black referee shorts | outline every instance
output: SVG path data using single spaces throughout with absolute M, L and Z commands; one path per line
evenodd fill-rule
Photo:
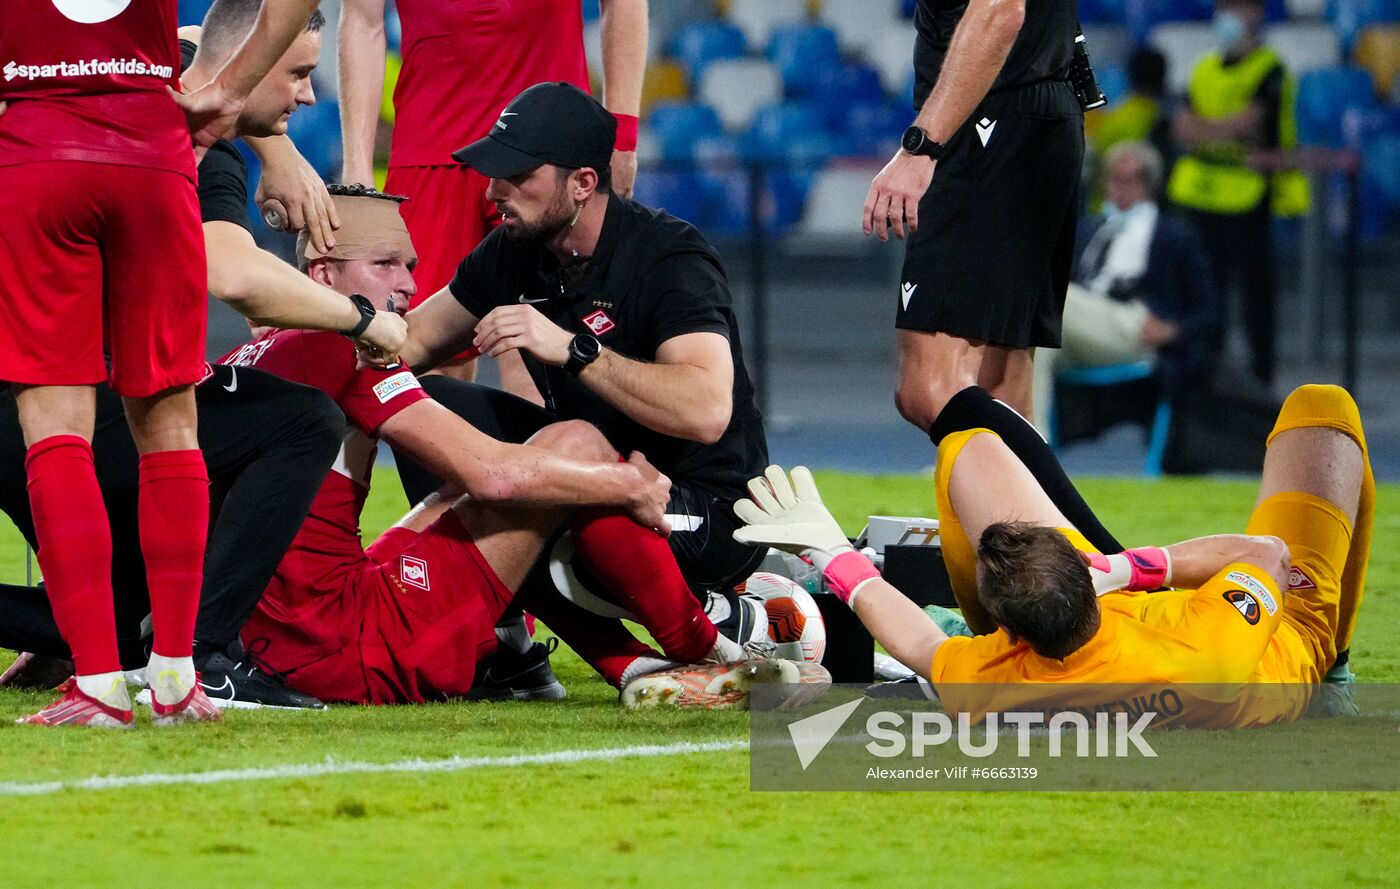
M 1084 150 L 1082 113 L 1069 85 L 1061 82 L 1043 82 L 990 94 L 950 141 L 918 209 L 918 229 L 907 242 L 896 328 L 941 333 L 1010 347 L 1059 347 L 1061 339 L 1061 320 L 1073 254 L 1080 173 Z

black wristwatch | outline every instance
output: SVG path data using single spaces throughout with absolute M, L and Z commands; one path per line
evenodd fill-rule
M 375 308 L 368 298 L 360 294 L 351 294 L 348 298 L 360 313 L 360 320 L 353 327 L 341 331 L 342 335 L 352 339 L 357 338 L 366 330 L 377 313 Z
M 941 157 L 945 149 L 945 145 L 929 138 L 927 133 L 920 126 L 912 125 L 904 133 L 901 140 L 901 146 L 907 153 L 918 156 L 925 156 L 935 160 Z
M 601 344 L 595 336 L 588 334 L 580 334 L 573 337 L 568 347 L 569 356 L 563 367 L 565 371 L 574 376 L 578 376 L 584 368 L 595 361 L 601 354 Z

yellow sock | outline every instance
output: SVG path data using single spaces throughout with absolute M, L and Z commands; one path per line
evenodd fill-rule
M 1339 612 L 1335 638 L 1338 655 L 1349 649 L 1365 587 L 1371 542 L 1375 495 L 1375 483 L 1369 460 L 1369 453 L 1358 409 L 1350 394 L 1340 387 L 1328 385 L 1308 385 L 1297 388 L 1285 402 L 1269 440 L 1286 430 L 1305 427 L 1320 427 L 1336 429 L 1352 438 L 1361 449 L 1363 458 L 1363 475 L 1357 513 L 1347 558 L 1339 583 L 1340 591 Z

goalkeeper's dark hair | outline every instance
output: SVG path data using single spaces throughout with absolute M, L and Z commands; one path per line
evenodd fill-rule
M 989 525 L 981 535 L 978 548 L 979 568 L 978 597 L 991 618 L 1015 640 L 1023 640 L 1040 656 L 1061 660 L 1080 648 L 1094 636 L 1100 626 L 1100 613 L 1090 574 L 1077 549 L 1055 528 L 1023 522 L 1005 522 Z
M 327 190 L 330 195 L 335 196 L 376 198 L 391 201 L 395 203 L 402 203 L 408 200 L 407 196 L 381 192 L 374 188 L 358 183 L 336 183 L 327 185 Z
M 220 65 L 229 58 L 253 30 L 264 0 L 215 0 L 202 22 L 197 58 L 202 65 L 209 66 Z M 320 10 L 316 8 L 312 13 L 304 30 L 310 33 L 317 33 L 325 26 L 326 20 Z

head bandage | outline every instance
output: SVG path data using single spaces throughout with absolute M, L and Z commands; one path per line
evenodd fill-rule
M 327 252 L 316 250 L 304 228 L 298 236 L 296 253 L 299 266 L 304 269 L 313 261 L 320 259 L 351 260 L 375 260 L 389 258 L 401 258 L 409 262 L 416 261 L 417 256 L 407 229 L 399 212 L 400 201 L 388 198 L 359 195 L 331 195 L 342 225 L 334 232 L 335 246 Z

